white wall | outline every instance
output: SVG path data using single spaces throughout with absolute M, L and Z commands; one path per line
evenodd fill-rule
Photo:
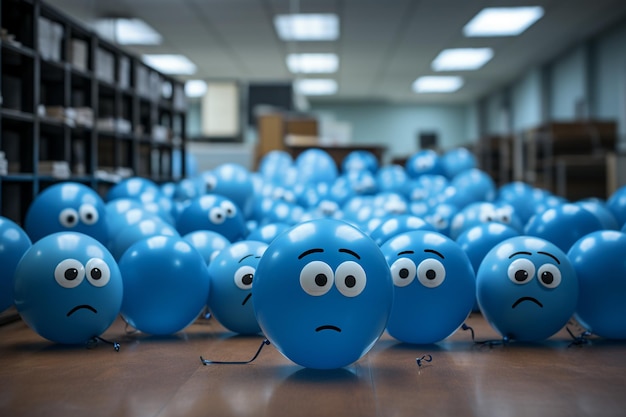
M 418 135 L 420 131 L 436 131 L 439 136 L 439 145 L 443 150 L 466 144 L 476 139 L 467 136 L 466 119 L 467 105 L 400 105 L 378 104 L 320 104 L 312 103 L 311 110 L 321 116 L 327 116 L 332 115 L 335 119 L 347 122 L 352 125 L 352 143 L 373 144 L 381 144 L 387 146 L 387 157 L 401 157 L 410 155 L 418 150 Z
M 581 45 L 554 63 L 551 67 L 549 72 L 550 76 L 550 115 L 553 120 L 571 120 L 583 115 L 576 115 L 577 105 L 580 101 L 587 101 L 587 86 L 589 74 L 587 72 L 588 53 L 584 45 Z

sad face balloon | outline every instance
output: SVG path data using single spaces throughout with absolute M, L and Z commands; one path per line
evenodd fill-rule
M 252 299 L 258 323 L 268 339 L 285 357 L 302 366 L 311 368 L 328 369 L 344 367 L 356 361 L 366 354 L 384 331 L 390 313 L 393 294 L 393 286 L 388 266 L 380 250 L 372 239 L 356 228 L 340 220 L 324 218 L 298 224 L 279 235 L 267 248 L 257 267 L 252 290 Z
M 574 268 L 564 252 L 551 242 L 538 238 L 526 236 L 517 236 L 503 241 L 490 250 L 482 261 L 477 273 L 477 298 L 480 309 L 487 320 L 505 339 L 524 341 L 539 341 L 550 337 L 560 330 L 574 313 L 578 298 L 579 284 Z

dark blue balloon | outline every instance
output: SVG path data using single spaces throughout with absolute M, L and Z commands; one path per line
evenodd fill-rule
M 576 272 L 580 286 L 580 293 L 576 309 L 575 317 L 586 329 L 599 336 L 612 339 L 626 339 L 626 233 L 610 230 L 592 232 L 581 238 L 569 249 L 568 256 Z
M 232 242 L 244 239 L 248 233 L 244 218 L 239 208 L 229 199 L 216 194 L 208 194 L 191 200 L 183 209 L 177 220 L 176 227 L 181 236 L 199 230 L 210 230 L 221 234 Z
M 10 219 L 0 216 L 0 265 L 3 265 L 0 269 L 0 313 L 4 311 L 14 304 L 13 289 L 13 281 L 14 273 L 20 260 L 24 254 L 32 245 L 30 238 L 21 227 Z

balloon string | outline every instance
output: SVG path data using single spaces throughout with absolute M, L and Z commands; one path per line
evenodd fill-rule
M 204 366 L 205 365 L 214 364 L 246 364 L 250 363 L 256 359 L 265 345 L 269 345 L 270 343 L 268 339 L 264 339 L 261 344 L 254 356 L 251 359 L 247 361 L 214 361 L 205 359 L 201 356 L 200 355 L 200 359 Z
M 120 348 L 120 344 L 118 342 L 112 341 L 107 340 L 99 336 L 95 336 L 89 340 L 88 343 L 88 348 L 90 348 L 94 346 L 99 342 L 103 342 L 112 345 L 115 351 L 119 352 Z
M 475 334 L 473 328 L 469 326 L 465 323 L 463 323 L 461 328 L 462 328 L 463 331 L 465 331 L 469 330 L 471 333 L 471 337 L 472 341 L 475 341 Z
M 572 338 L 574 340 L 567 346 L 583 346 L 581 345 L 586 344 L 590 343 L 589 339 L 588 338 L 591 334 L 591 332 L 587 331 L 582 332 L 579 336 L 575 336 L 571 330 L 566 326 L 566 330 Z
M 428 354 L 424 355 L 420 358 L 416 358 L 416 362 L 418 366 L 419 367 L 421 368 L 423 362 L 431 362 L 433 358 L 432 359 L 432 355 Z

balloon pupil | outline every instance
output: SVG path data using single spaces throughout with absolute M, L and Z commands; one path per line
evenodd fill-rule
M 318 286 L 322 287 L 326 285 L 327 281 L 327 277 L 323 274 L 317 274 L 315 278 L 315 282 Z
M 431 269 L 426 272 L 426 278 L 430 280 L 434 280 L 436 277 L 436 272 L 433 270 Z
M 542 281 L 546 284 L 552 284 L 554 280 L 553 274 L 549 272 L 544 272 L 542 275 Z
M 64 274 L 65 279 L 70 280 L 70 281 L 76 279 L 78 275 L 78 272 L 76 268 L 69 268 L 71 269 L 67 269 Z
M 348 275 L 345 280 L 345 285 L 349 288 L 353 288 L 356 284 L 356 279 L 354 276 L 350 275 Z
M 102 277 L 102 273 L 100 269 L 96 268 L 94 268 L 91 272 L 91 277 L 96 280 L 98 280 Z
M 247 274 L 243 276 L 242 280 L 243 284 L 248 285 L 249 285 L 252 283 L 253 279 L 253 275 L 251 274 Z
M 402 268 L 399 272 L 399 274 L 400 278 L 405 279 L 409 276 L 409 272 L 408 269 L 404 268 Z
M 521 270 L 520 270 L 515 273 L 515 277 L 516 281 L 522 282 L 523 281 L 528 277 L 528 275 L 527 271 Z

